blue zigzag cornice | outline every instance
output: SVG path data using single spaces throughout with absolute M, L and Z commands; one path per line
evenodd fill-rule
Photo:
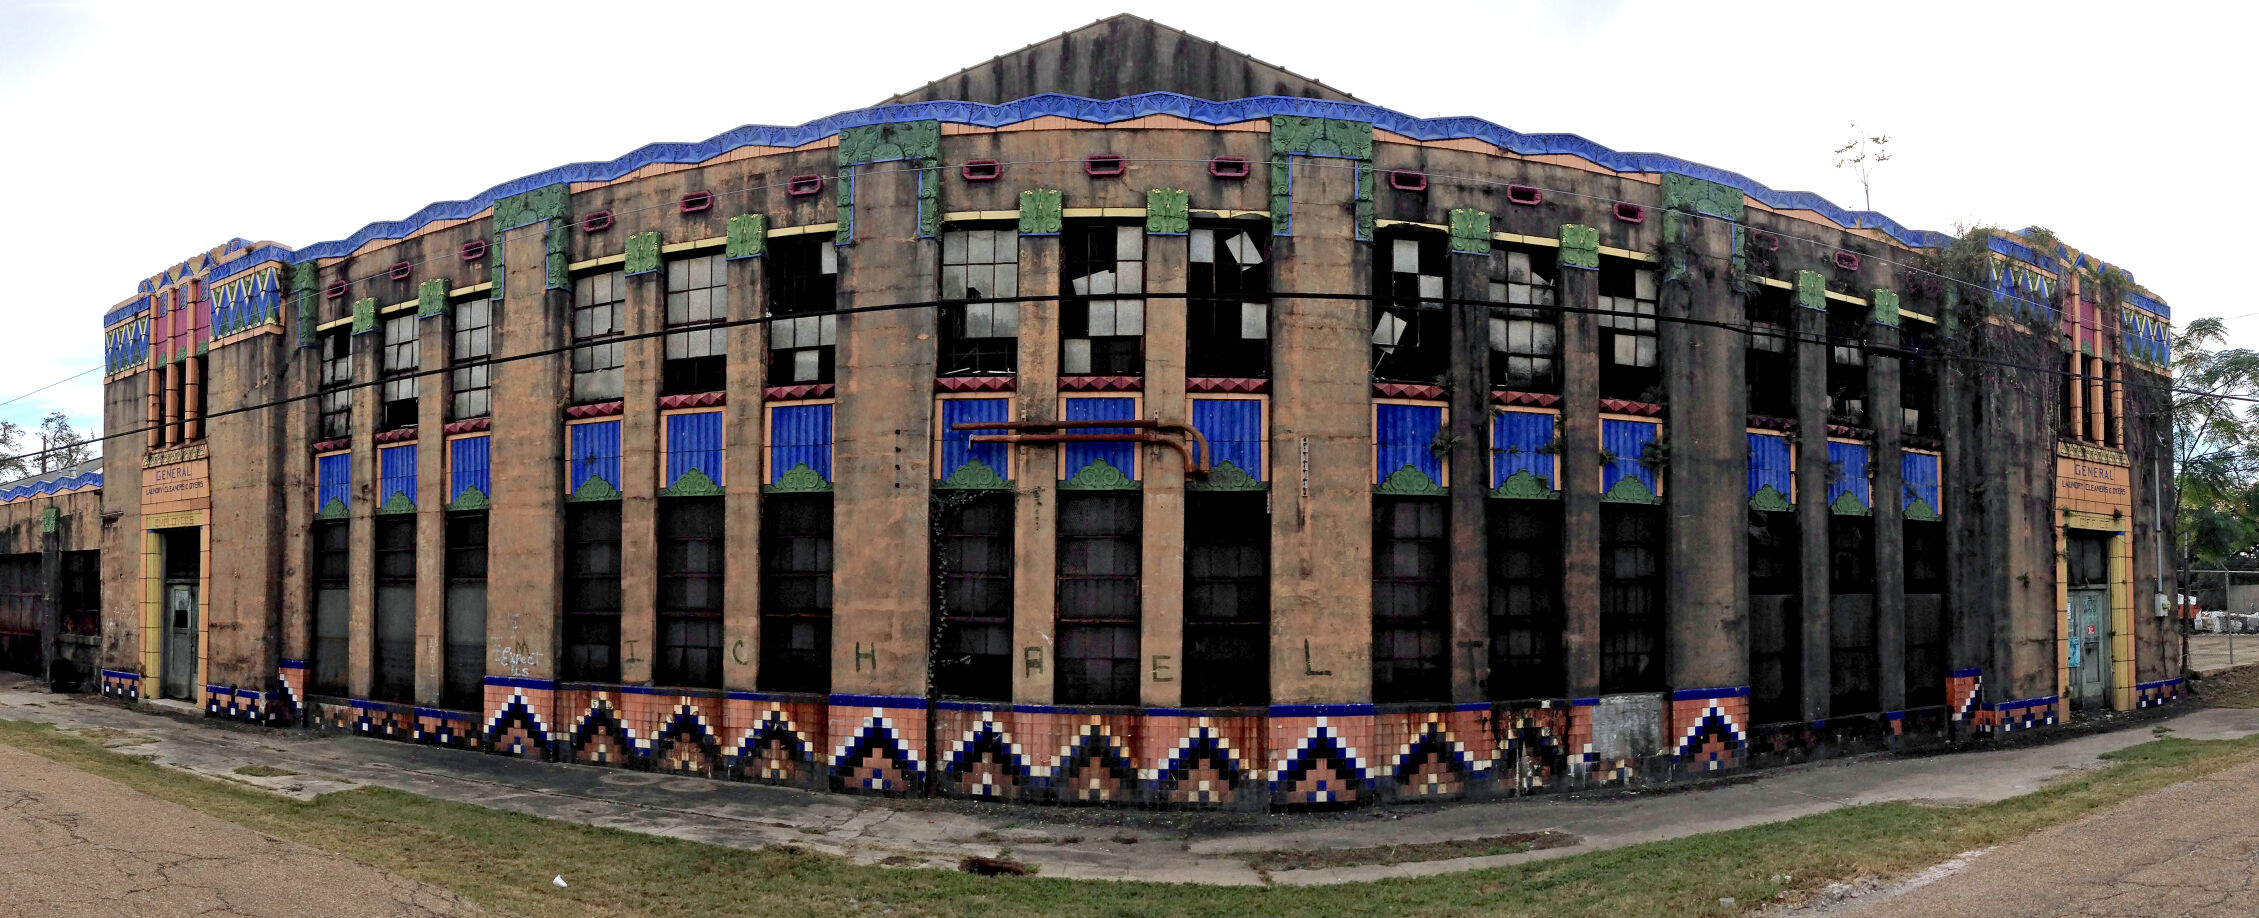
M 16 486 L 0 487 L 0 503 L 74 490 L 85 487 L 101 487 L 104 475 L 98 471 L 90 471 L 78 475 L 44 480 Z
M 1664 154 L 1617 151 L 1575 134 L 1529 134 L 1474 117 L 1420 118 L 1374 105 L 1283 96 L 1259 96 L 1217 102 L 1169 92 L 1151 92 L 1104 101 L 1051 92 L 997 105 L 957 101 L 939 101 L 877 106 L 843 112 L 795 126 L 745 125 L 701 142 L 650 143 L 612 161 L 573 163 L 505 182 L 469 199 L 433 203 L 405 219 L 371 223 L 347 238 L 314 244 L 286 254 L 264 247 L 214 268 L 211 280 L 226 278 L 258 262 L 283 258 L 295 263 L 349 254 L 372 240 L 402 238 L 436 221 L 470 219 L 502 198 L 561 183 L 614 181 L 650 164 L 699 164 L 746 146 L 798 147 L 832 136 L 847 128 L 925 120 L 997 128 L 1049 115 L 1105 125 L 1153 115 L 1170 115 L 1209 125 L 1225 125 L 1283 115 L 1371 122 L 1378 129 L 1419 140 L 1478 139 L 1522 156 L 1575 155 L 1618 172 L 1682 174 L 1734 187 L 1775 209 L 1816 211 L 1843 226 L 1876 229 L 1911 247 L 1940 247 L 1954 240 L 1945 233 L 1911 229 L 1877 212 L 1847 210 L 1812 192 L 1775 190 L 1740 174 Z

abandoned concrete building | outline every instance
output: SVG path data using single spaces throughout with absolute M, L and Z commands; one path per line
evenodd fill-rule
M 108 448 L 143 484 L 103 491 L 102 688 L 115 696 L 180 698 L 215 716 L 529 756 L 847 790 L 1169 805 L 1292 806 L 1656 781 L 1900 743 L 1967 739 L 2178 698 L 2179 644 L 2154 599 L 2176 589 L 2160 563 L 2168 309 L 2122 271 L 2036 230 L 1945 236 L 1692 162 L 1468 119 L 1407 116 L 1164 26 L 1121 16 L 1012 52 L 871 108 L 561 167 L 305 248 L 235 239 L 152 276 L 104 317 Z

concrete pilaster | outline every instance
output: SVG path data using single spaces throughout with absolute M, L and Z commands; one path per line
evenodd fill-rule
M 1184 666 L 1184 530 L 1186 469 L 1180 456 L 1166 447 L 1144 447 L 1140 647 L 1144 658 L 1140 700 L 1147 706 L 1174 707 L 1181 703 Z M 1185 391 L 1187 322 L 1187 302 L 1182 299 L 1149 299 L 1145 311 L 1145 404 L 1147 417 L 1170 423 L 1190 423 Z M 1189 252 L 1186 236 L 1156 236 L 1146 238 L 1145 290 L 1155 294 L 1181 294 L 1186 290 Z

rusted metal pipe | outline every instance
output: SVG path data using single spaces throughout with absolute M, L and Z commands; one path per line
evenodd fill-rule
M 1181 442 L 1151 433 L 1120 433 L 1116 434 L 979 434 L 969 437 L 970 441 L 1025 444 L 1100 442 L 1120 442 L 1164 445 L 1177 451 L 1183 458 L 1190 473 L 1205 476 L 1210 472 L 1204 459 L 1196 460 L 1191 449 Z
M 1212 457 L 1211 449 L 1203 434 L 1191 425 L 1168 423 L 1150 419 L 1074 419 L 1064 420 L 986 422 L 965 422 L 951 425 L 952 431 L 1088 429 L 1123 428 L 1157 430 L 1184 434 L 1196 444 L 1198 457 L 1197 463 L 1187 454 L 1188 467 L 1196 466 L 1204 476 L 1208 472 Z

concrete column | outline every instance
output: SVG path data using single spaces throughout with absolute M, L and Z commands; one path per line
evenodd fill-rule
M 198 408 L 205 385 L 204 374 L 206 357 L 201 356 L 190 356 L 180 364 L 184 373 L 182 400 L 182 439 L 187 442 L 204 438 L 204 426 L 201 412 Z
M 1448 524 L 1449 528 L 1451 701 L 1464 703 L 1485 700 L 1489 670 L 1486 500 L 1488 495 L 1490 392 L 1488 305 L 1448 305 L 1451 328 L 1449 406 Z M 1451 254 L 1448 293 L 1459 300 L 1480 300 L 1487 297 L 1492 255 Z
M 2097 357 L 2081 357 L 2087 378 L 2084 382 L 2087 392 L 2089 441 L 2106 444 L 2112 440 L 2107 425 L 2106 407 L 2109 397 L 2109 385 L 2102 360 Z
M 164 367 L 155 367 L 137 375 L 143 382 L 145 388 L 144 399 L 144 426 L 146 430 L 146 444 L 149 449 L 161 448 L 164 444 L 163 410 L 164 406 Z
M 317 437 L 318 400 L 302 398 L 268 410 L 280 414 L 275 460 L 281 498 L 275 511 L 280 523 L 278 562 L 280 574 L 280 657 L 304 662 L 310 655 L 312 629 L 311 542 L 310 533 L 316 489 L 309 446 Z M 318 378 L 318 348 L 297 348 L 293 331 L 278 345 L 279 391 L 293 395 L 312 394 Z M 107 609 L 112 601 L 106 587 L 104 602 Z M 105 544 L 105 558 L 111 557 Z
M 1827 432 L 1827 374 L 1829 358 L 1826 309 L 1800 305 L 1794 308 L 1795 338 L 1793 342 L 1796 419 L 1795 444 L 1796 514 L 1800 531 L 1799 557 L 1803 559 L 1799 601 L 1801 626 L 1802 719 L 1810 721 L 1827 718 L 1831 696 L 1832 596 L 1828 572 L 1829 530 Z
M 1875 575 L 1874 602 L 1878 700 L 1884 712 L 1904 711 L 1906 698 L 1905 621 L 1904 489 L 1901 468 L 1903 415 L 1901 393 L 1903 375 L 1900 361 L 1870 349 L 1867 357 L 1870 417 L 1875 434 L 1871 461 Z M 1900 342 L 1900 330 L 1893 325 L 1869 324 L 1869 344 L 1876 348 L 1897 348 Z
M 656 520 L 656 491 L 659 474 L 658 385 L 663 346 L 661 338 L 643 338 L 624 342 L 624 401 L 621 428 L 621 579 L 622 597 L 620 661 L 623 684 L 653 685 L 655 661 L 659 655 L 656 620 L 657 577 Z M 625 277 L 625 333 L 633 335 L 659 331 L 663 327 L 665 284 L 665 270 Z
M 2086 372 L 2084 357 L 2074 353 L 2063 360 L 2063 367 L 2071 376 L 2067 387 L 2069 404 L 2065 417 L 2069 422 L 2069 429 L 2064 431 L 2064 436 L 2079 437 L 2087 428 L 2087 385 L 2082 375 Z
M 724 429 L 723 475 L 725 524 L 723 639 L 727 649 L 722 663 L 725 689 L 753 690 L 758 669 L 761 568 L 760 542 L 764 413 L 762 398 L 766 356 L 764 329 L 757 325 L 739 325 L 727 330 L 728 361 Z M 763 257 L 728 262 L 727 315 L 731 321 L 748 320 L 764 313 Z
M 1369 304 L 1359 300 L 1280 298 L 1274 302 L 1272 454 L 1277 472 L 1272 491 L 1271 695 L 1274 704 L 1357 703 L 1371 698 L 1371 581 L 1372 445 Z M 1287 290 L 1358 291 L 1368 288 L 1373 244 L 1355 239 L 1353 169 L 1311 167 L 1298 159 L 1292 166 L 1294 235 L 1273 241 L 1274 275 Z
M 529 659 L 523 670 L 531 679 L 555 678 L 562 567 L 563 426 L 560 412 L 570 359 L 536 359 L 495 366 L 491 376 L 494 439 L 490 445 L 490 479 L 494 487 L 489 520 L 490 556 L 488 615 L 489 671 L 495 651 L 508 649 Z M 546 223 L 506 231 L 497 242 L 504 255 L 504 296 L 493 315 L 494 357 L 502 358 L 555 347 L 567 340 L 569 291 L 546 291 Z
M 834 551 L 833 691 L 845 694 L 925 695 L 930 639 L 930 519 L 932 394 L 935 363 L 935 309 L 926 307 L 842 316 L 838 323 L 838 400 L 834 418 L 834 509 L 837 538 Z M 856 180 L 855 244 L 839 251 L 842 307 L 886 305 L 932 299 L 939 270 L 939 241 L 919 238 L 918 173 L 910 170 L 876 169 Z M 874 533 L 891 533 L 889 539 L 858 537 Z
M 444 427 L 450 398 L 451 374 L 443 372 L 418 378 L 416 521 L 417 536 L 414 697 L 419 704 L 439 705 L 443 689 L 445 665 L 446 532 L 445 516 L 448 497 Z M 428 370 L 449 366 L 452 353 L 451 318 L 445 315 L 418 319 L 419 368 Z
M 1140 647 L 1145 657 L 1140 698 L 1146 706 L 1175 707 L 1181 703 L 1184 663 L 1185 467 L 1176 451 L 1152 445 L 1144 448 Z M 1147 417 L 1170 423 L 1190 423 L 1185 388 L 1188 302 L 1180 298 L 1148 300 L 1145 312 L 1145 405 Z M 1145 290 L 1155 294 L 1181 294 L 1187 289 L 1188 241 L 1184 236 L 1151 235 L 1146 238 Z
M 380 386 L 365 386 L 351 390 L 351 495 L 349 517 L 349 604 L 348 685 L 350 697 L 368 699 L 373 688 L 374 656 L 374 589 L 373 514 L 379 499 L 376 486 L 379 470 L 374 439 L 378 418 Z M 349 335 L 353 381 L 369 381 L 377 379 L 382 340 L 381 332 Z
M 1021 704 L 1049 704 L 1053 698 L 1056 657 L 1053 637 L 1057 587 L 1056 540 L 1059 449 L 1050 445 L 1014 445 L 1018 466 L 1015 524 L 1013 641 L 1019 658 L 1013 663 L 1013 702 Z M 1034 301 L 1020 304 L 1015 405 L 1019 419 L 1055 419 L 1058 415 L 1057 399 L 1059 306 L 1056 301 Z M 1061 242 L 1057 236 L 1025 236 L 1019 238 L 1019 290 L 1032 294 L 1048 294 L 1060 288 Z
M 182 439 L 181 415 L 183 391 L 183 363 L 176 361 L 167 364 L 164 369 L 163 419 L 163 444 L 168 447 L 179 445 Z
M 1667 544 L 1664 558 L 1668 627 L 1668 684 L 1680 690 L 1748 686 L 1747 551 L 1746 429 L 1744 339 L 1726 327 L 1667 321 L 1670 316 L 1740 325 L 1744 306 L 1728 272 L 1713 267 L 1732 263 L 1735 226 L 1723 220 L 1685 219 L 1683 232 L 1687 250 L 1684 269 L 1664 265 L 1659 346 L 1668 402 L 1665 426 L 1670 462 L 1664 484 Z
M 1598 271 L 1562 265 L 1558 272 L 1556 295 L 1559 306 L 1562 384 L 1559 483 L 1563 514 L 1563 651 L 1566 692 L 1572 697 L 1593 697 L 1599 693 L 1600 612 L 1598 568 L 1600 474 L 1599 449 L 1597 327 L 1590 310 L 1598 308 Z

